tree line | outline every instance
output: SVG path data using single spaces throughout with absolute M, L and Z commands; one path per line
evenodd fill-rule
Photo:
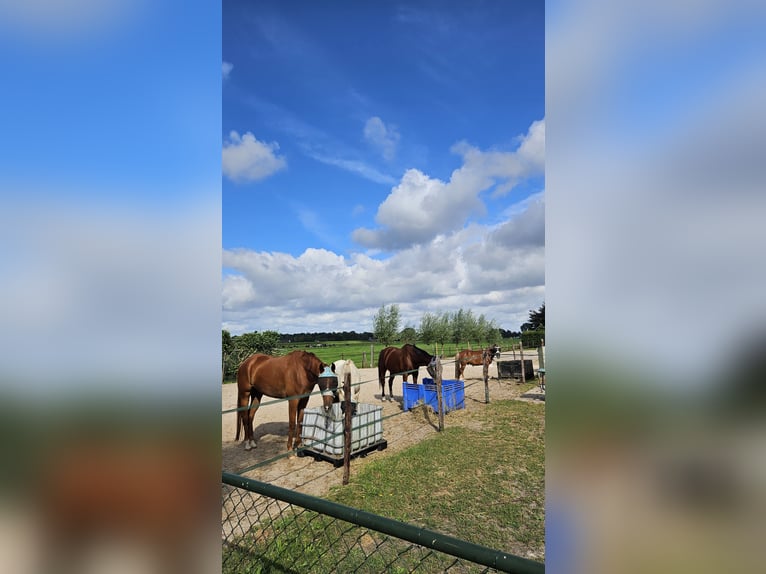
M 400 313 L 398 304 L 382 305 L 373 319 L 373 331 L 358 333 L 354 331 L 284 334 L 272 331 L 255 332 L 232 336 L 227 330 L 222 330 L 222 378 L 234 376 L 241 361 L 253 353 L 274 354 L 281 344 L 332 341 L 375 341 L 385 346 L 409 343 L 422 343 L 426 345 L 443 346 L 447 343 L 480 348 L 500 342 L 504 339 L 525 336 L 533 336 L 537 339 L 544 337 L 545 321 L 545 303 L 540 308 L 529 312 L 529 320 L 521 326 L 521 332 L 500 329 L 494 320 L 487 319 L 483 314 L 476 316 L 472 310 L 461 308 L 456 312 L 433 313 L 427 312 L 422 316 L 418 328 L 408 325 L 400 329 Z M 526 342 L 525 346 L 533 346 Z
M 373 319 L 373 335 L 375 340 L 386 346 L 395 343 L 409 343 L 440 344 L 451 343 L 470 346 L 474 343 L 479 347 L 499 343 L 504 339 L 534 334 L 539 338 L 544 338 L 545 322 L 545 303 L 539 309 L 529 311 L 529 320 L 521 326 L 521 333 L 499 328 L 494 320 L 487 319 L 484 314 L 474 315 L 473 311 L 461 308 L 455 312 L 433 313 L 427 312 L 421 318 L 419 327 L 407 326 L 400 330 L 400 313 L 398 304 L 382 305 Z
M 343 331 L 341 332 L 307 332 L 288 334 L 279 334 L 280 343 L 299 343 L 312 342 L 335 341 L 366 341 L 373 338 L 373 332 Z

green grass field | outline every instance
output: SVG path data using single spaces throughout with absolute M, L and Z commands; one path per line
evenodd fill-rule
M 442 432 L 400 453 L 372 461 L 363 468 L 348 486 L 335 488 L 329 495 L 329 499 L 365 510 L 418 525 L 493 548 L 512 551 L 531 547 L 542 554 L 544 546 L 544 405 L 507 400 L 494 402 L 472 412 L 458 423 L 454 421 Z
M 350 359 L 354 361 L 358 368 L 377 366 L 377 356 L 384 346 L 379 343 L 372 343 L 365 341 L 332 341 L 320 343 L 305 343 L 283 344 L 277 350 L 277 354 L 284 354 L 296 350 L 304 350 L 314 353 L 319 359 L 328 364 L 340 359 Z M 443 349 L 440 344 L 437 352 L 444 357 L 454 357 L 456 351 L 465 348 L 465 345 L 446 344 Z M 506 339 L 499 344 L 504 348 L 509 348 L 512 343 L 518 343 L 517 339 Z M 431 353 L 435 353 L 434 346 L 417 343 L 417 345 Z M 224 382 L 228 383 L 234 382 L 233 378 Z M 370 360 L 372 350 L 372 362 Z M 394 346 L 401 346 L 400 343 Z
M 278 350 L 279 354 L 301 349 L 315 354 L 322 362 L 331 363 L 340 359 L 352 359 L 358 368 L 370 367 L 370 351 L 372 351 L 373 363 L 376 367 L 378 363 L 378 354 L 384 346 L 379 343 L 371 343 L 364 341 L 329 341 L 325 343 L 297 343 L 281 345 Z M 465 345 L 457 345 L 448 342 L 443 348 L 439 344 L 439 354 L 445 357 L 454 357 L 457 351 L 466 347 Z M 519 344 L 517 339 L 506 339 L 500 343 L 500 347 L 508 347 L 513 343 Z M 427 345 L 423 343 L 415 343 L 421 348 L 431 353 L 435 352 L 433 345 Z M 397 347 L 402 345 L 397 343 Z M 477 348 L 475 344 L 473 348 Z
M 446 430 L 402 452 L 370 461 L 353 476 L 349 485 L 332 489 L 327 498 L 343 504 L 427 528 L 485 546 L 542 561 L 545 555 L 544 484 L 544 456 L 545 405 L 506 399 L 466 412 L 463 418 L 453 420 Z M 421 555 L 392 542 L 390 546 L 369 540 L 371 548 L 380 547 L 369 558 L 354 545 L 359 533 L 344 523 L 309 513 L 277 519 L 258 531 L 260 538 L 246 534 L 240 545 L 224 549 L 224 571 L 284 572 L 284 564 L 298 565 L 305 572 L 350 571 L 364 572 L 403 571 L 441 572 L 451 562 L 447 556 L 433 555 L 431 564 L 420 563 Z M 339 553 L 322 547 L 319 540 L 336 539 L 335 546 L 349 549 L 342 564 L 335 562 Z M 472 565 L 464 563 L 459 572 L 474 572 Z

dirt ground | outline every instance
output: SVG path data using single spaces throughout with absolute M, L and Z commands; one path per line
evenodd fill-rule
M 241 474 L 255 479 L 316 496 L 324 496 L 332 486 L 342 485 L 343 467 L 335 468 L 329 461 L 316 461 L 311 457 L 283 457 L 251 470 L 246 469 L 285 453 L 288 433 L 287 413 L 289 408 L 285 402 L 261 405 L 255 417 L 254 431 L 257 448 L 246 452 L 242 441 L 235 442 L 236 412 L 222 414 L 222 458 L 224 470 Z M 357 457 L 351 460 L 351 477 L 369 461 L 400 451 L 438 431 L 438 417 L 428 409 L 416 409 L 407 413 L 402 410 L 402 378 L 398 375 L 394 381 L 394 401 L 381 402 L 376 368 L 359 369 L 362 379 L 360 402 L 383 406 L 383 439 L 387 441 L 387 448 L 381 451 L 374 451 L 365 457 Z M 455 423 L 473 409 L 482 409 L 485 405 L 485 390 L 482 377 L 482 367 L 468 365 L 464 373 L 466 409 L 451 411 L 445 415 L 445 427 Z M 507 379 L 497 380 L 496 361 L 489 366 L 489 384 L 490 400 L 513 399 L 541 402 L 545 396 L 536 386 L 523 395 L 517 382 Z M 235 409 L 237 401 L 237 384 L 222 385 L 222 410 Z M 443 377 L 448 380 L 454 377 L 454 362 L 446 357 L 443 362 Z M 310 396 L 309 407 L 321 407 L 321 396 Z M 534 368 L 538 367 L 537 353 L 525 353 L 525 359 L 532 359 Z M 423 366 L 419 372 L 419 381 L 429 376 Z M 499 360 L 512 360 L 512 353 L 504 353 Z M 264 397 L 264 404 L 274 400 Z M 387 417 L 399 413 L 399 416 Z

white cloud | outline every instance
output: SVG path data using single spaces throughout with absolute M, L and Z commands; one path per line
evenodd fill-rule
M 352 236 L 355 241 L 367 247 L 391 250 L 429 241 L 438 235 L 461 228 L 469 215 L 484 212 L 484 207 L 474 190 L 462 185 L 449 185 L 440 180 L 432 178 L 415 169 L 409 169 L 403 176 L 399 185 L 393 188 L 391 193 L 379 207 L 375 220 L 382 228 L 378 230 L 356 229 Z
M 528 310 L 539 306 L 544 298 L 544 245 L 528 238 L 541 236 L 544 223 L 540 216 L 543 201 L 535 201 L 499 226 L 491 227 L 474 224 L 399 251 L 384 261 L 362 254 L 345 257 L 324 249 L 308 249 L 298 257 L 283 253 L 269 253 L 240 249 L 223 251 L 223 265 L 235 273 L 225 277 L 223 283 L 223 319 L 233 332 L 270 329 L 286 332 L 313 330 L 370 330 L 373 317 L 381 304 L 399 303 L 402 313 L 402 324 L 417 324 L 424 313 L 469 308 L 497 321 L 504 328 L 515 329 L 528 318 Z
M 395 157 L 400 136 L 396 127 L 391 125 L 386 126 L 380 117 L 374 116 L 369 118 L 365 124 L 363 133 L 366 141 L 379 151 L 385 160 L 390 161 Z
M 276 154 L 279 146 L 276 142 L 266 143 L 257 140 L 250 131 L 241 136 L 235 131 L 231 131 L 228 142 L 224 142 L 222 161 L 222 168 L 225 175 L 233 181 L 238 182 L 257 181 L 265 178 L 286 167 L 287 163 L 285 158 Z
M 494 187 L 494 195 L 503 195 L 526 178 L 542 175 L 544 171 L 545 120 L 532 122 L 527 134 L 520 138 L 520 144 L 516 152 L 492 151 L 484 152 L 463 142 L 453 145 L 453 151 L 463 156 L 463 165 L 452 173 L 449 183 L 432 178 L 415 169 L 406 171 L 400 182 L 380 206 L 376 215 L 377 229 L 358 228 L 353 233 L 353 239 L 367 248 L 393 250 L 429 241 L 441 234 L 461 229 L 473 216 L 485 214 L 484 202 L 479 197 L 480 193 Z
M 328 165 L 333 166 L 380 184 L 392 185 L 396 183 L 396 178 L 375 168 L 361 159 L 358 150 L 350 147 L 343 142 L 327 132 L 309 123 L 283 107 L 263 100 L 254 95 L 250 95 L 247 102 L 258 114 L 266 119 L 270 128 L 286 134 L 302 153 L 314 160 Z
M 222 69 L 223 79 L 228 79 L 229 76 L 233 68 L 233 64 L 229 63 L 230 62 L 223 61 L 222 65 Z
M 385 184 L 394 184 L 396 180 L 392 177 L 359 160 L 347 159 L 310 149 L 308 146 L 303 146 L 304 150 L 308 156 L 315 160 L 325 164 L 334 166 L 367 179 L 376 183 Z
M 527 168 L 530 172 L 534 173 L 544 171 L 545 165 L 545 119 L 533 122 L 530 127 L 527 134 L 521 140 L 521 144 L 517 153 L 520 160 Z
M 496 228 L 489 240 L 497 242 L 499 247 L 507 246 L 545 246 L 545 212 L 544 193 L 540 192 L 510 207 L 505 211 L 513 217 Z

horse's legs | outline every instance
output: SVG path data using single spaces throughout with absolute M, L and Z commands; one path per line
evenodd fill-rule
M 240 436 L 240 430 L 242 430 L 245 435 L 245 440 L 247 440 L 246 422 L 247 415 L 245 410 L 237 410 L 236 415 L 236 428 L 235 441 L 238 441 Z M 248 406 L 250 395 L 250 390 L 245 391 L 239 390 L 238 395 L 237 408 L 241 409 Z
M 302 426 L 305 410 L 308 403 L 309 397 L 303 397 L 298 401 L 296 423 L 297 421 L 297 433 L 294 442 L 294 447 L 297 449 L 301 445 L 302 439 Z
M 393 390 L 392 390 L 394 378 L 395 378 L 394 374 L 392 374 L 389 378 L 389 400 L 393 402 Z
M 297 409 L 298 399 L 292 399 L 288 401 L 289 406 L 288 415 L 288 421 L 289 427 L 287 445 L 287 449 L 288 451 L 292 449 L 294 434 L 295 436 Z
M 254 418 L 260 404 L 260 401 L 263 395 L 254 389 L 251 389 L 250 396 L 250 408 L 246 411 L 247 417 L 245 431 L 245 449 L 249 450 L 256 447 L 256 443 L 254 439 Z

